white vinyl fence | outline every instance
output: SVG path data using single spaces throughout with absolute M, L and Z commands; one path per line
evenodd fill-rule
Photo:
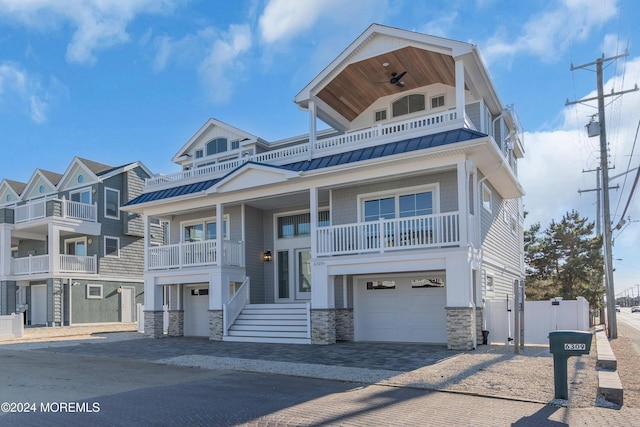
M 589 306 L 587 300 L 579 296 L 576 300 L 564 300 L 557 298 L 547 301 L 525 301 L 524 310 L 524 345 L 548 345 L 548 333 L 557 330 L 570 330 L 589 331 Z M 508 344 L 510 338 L 515 338 L 514 323 L 515 308 L 513 299 L 508 300 L 488 301 L 485 306 L 485 322 L 483 329 L 489 331 L 488 344 Z
M 16 338 L 24 336 L 24 322 L 22 313 L 14 314 L 8 315 L 4 315 L 0 316 L 0 338 Z

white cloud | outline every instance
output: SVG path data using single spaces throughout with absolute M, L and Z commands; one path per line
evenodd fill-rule
M 204 60 L 200 63 L 199 70 L 200 77 L 208 89 L 209 96 L 212 101 L 217 103 L 226 101 L 230 98 L 233 91 L 234 83 L 244 68 L 241 56 L 250 49 L 252 42 L 251 31 L 248 25 L 231 25 L 228 32 L 221 37 L 215 40 L 210 47 Z
M 20 22 L 26 26 L 39 28 L 44 30 L 54 28 L 61 23 L 75 28 L 72 38 L 67 47 L 66 58 L 68 62 L 92 65 L 97 60 L 96 52 L 129 41 L 130 37 L 126 30 L 128 24 L 140 13 L 163 13 L 172 9 L 174 0 L 96 0 L 74 1 L 42 0 L 0 0 L 0 14 Z
M 35 123 L 40 124 L 46 122 L 51 104 L 66 90 L 56 79 L 52 78 L 46 86 L 42 84 L 38 78 L 30 75 L 18 65 L 10 62 L 0 63 L 0 104 L 11 105 L 11 109 L 21 106 Z
M 266 6 L 263 13 L 259 19 L 261 38 L 267 43 L 273 43 L 285 39 L 287 39 L 300 32 L 311 28 L 319 18 L 322 13 L 334 13 L 339 7 L 342 2 L 335 0 L 320 0 L 310 1 L 288 0 L 270 0 Z
M 603 0 L 596 2 L 589 0 L 564 0 L 560 5 L 543 13 L 533 16 L 521 26 L 522 30 L 520 34 L 515 36 L 507 34 L 505 28 L 499 28 L 491 38 L 484 44 L 483 55 L 489 64 L 499 59 L 509 59 L 520 54 L 533 55 L 547 62 L 553 62 L 559 58 L 559 53 L 565 51 L 573 41 L 586 40 L 592 30 L 599 28 L 618 13 L 617 6 L 617 0 Z
M 430 21 L 419 30 L 419 32 L 436 36 L 441 37 L 448 37 L 450 30 L 458 16 L 458 13 L 454 11 L 448 14 L 441 13 L 436 19 Z

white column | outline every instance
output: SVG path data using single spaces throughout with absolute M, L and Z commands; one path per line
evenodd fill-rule
M 313 148 L 315 144 L 317 136 L 316 124 L 317 120 L 316 121 L 317 115 L 315 101 L 311 100 L 310 99 L 308 108 L 309 112 L 309 160 L 311 160 L 313 155 Z
M 310 191 L 310 219 L 311 241 L 311 251 L 310 255 L 312 260 L 315 259 L 317 250 L 317 236 L 318 214 L 318 191 L 316 187 L 311 187 L 309 191 Z
M 312 309 L 328 309 L 335 308 L 335 302 L 333 276 L 328 275 L 326 264 L 324 261 L 319 261 L 312 258 L 311 262 L 312 278 L 312 282 L 311 305 Z
M 2 224 L 0 227 L 0 276 L 6 276 L 11 274 L 11 230 L 8 225 Z
M 144 271 L 148 271 L 148 249 L 150 246 L 150 234 L 149 219 L 147 215 L 142 215 L 143 223 L 143 236 L 144 234 L 143 243 L 143 247 L 144 267 Z
M 467 251 L 460 251 L 448 256 L 446 260 L 446 307 L 472 307 L 472 291 L 471 270 L 469 256 Z
M 218 203 L 216 206 L 216 232 L 217 236 L 216 241 L 216 261 L 218 266 L 221 266 L 223 262 L 223 248 L 222 248 L 224 237 L 223 235 L 224 229 L 223 209 L 222 204 Z
M 48 223 L 48 250 L 49 260 L 51 264 L 49 269 L 52 274 L 58 274 L 60 269 L 60 230 L 52 223 Z
M 464 67 L 464 63 L 462 59 L 458 58 L 455 61 L 455 79 L 456 101 L 456 114 L 458 120 L 464 120 L 465 102 L 465 88 Z
M 163 293 L 164 291 L 162 286 L 156 286 L 154 277 L 145 277 L 144 284 L 144 311 L 163 311 Z

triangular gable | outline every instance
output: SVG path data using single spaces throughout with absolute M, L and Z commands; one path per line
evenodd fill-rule
M 56 185 L 62 175 L 53 172 L 37 169 L 36 170 L 30 179 L 21 197 L 22 200 L 29 200 L 45 196 L 56 193 Z
M 98 178 L 94 172 L 88 167 L 84 160 L 77 157 L 75 157 L 63 175 L 58 188 L 59 191 L 64 191 L 93 184 L 97 182 Z
M 294 102 L 306 108 L 313 93 L 321 89 L 334 77 L 350 64 L 407 46 L 412 46 L 436 52 L 447 54 L 455 57 L 469 53 L 475 50 L 475 46 L 471 44 L 414 32 L 376 24 L 372 24 L 316 77 L 295 96 Z
M 206 192 L 207 194 L 228 192 L 284 182 L 292 178 L 299 176 L 298 172 L 293 171 L 274 166 L 251 162 L 247 162 L 222 178 L 219 182 L 209 188 Z
M 258 137 L 249 133 L 239 129 L 215 119 L 210 118 L 187 142 L 176 154 L 172 159 L 172 162 L 179 163 L 187 157 L 196 149 L 204 146 L 208 142 L 217 137 L 226 137 L 229 141 L 237 139 L 244 141 L 249 141 L 254 143 L 259 141 Z
M 26 183 L 22 183 L 20 182 L 4 179 L 0 184 L 0 205 L 4 205 L 13 204 L 20 200 L 20 195 L 26 186 Z

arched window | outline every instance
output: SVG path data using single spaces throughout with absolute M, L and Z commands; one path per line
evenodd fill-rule
M 403 115 L 425 110 L 425 96 L 422 94 L 411 94 L 406 96 L 399 99 L 392 104 L 392 111 L 393 117 L 397 117 Z
M 207 156 L 220 153 L 227 151 L 228 142 L 226 138 L 217 138 L 212 140 L 206 144 L 206 154 Z

